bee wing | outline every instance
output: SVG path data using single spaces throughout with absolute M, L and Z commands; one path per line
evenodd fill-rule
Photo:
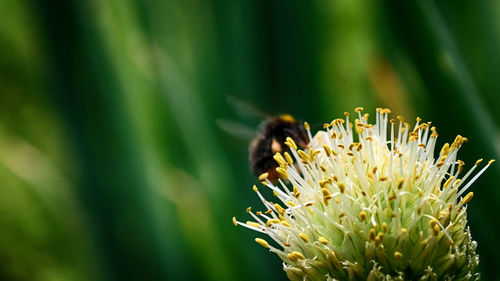
M 227 102 L 234 107 L 235 112 L 241 117 L 246 120 L 250 119 L 259 120 L 264 120 L 270 117 L 272 117 L 271 116 L 253 106 L 249 103 L 242 100 L 236 97 L 232 96 L 227 96 Z
M 218 127 L 222 129 L 222 130 L 235 137 L 248 141 L 252 140 L 256 135 L 256 131 L 251 128 L 240 123 L 229 120 L 221 119 L 216 119 L 216 123 Z

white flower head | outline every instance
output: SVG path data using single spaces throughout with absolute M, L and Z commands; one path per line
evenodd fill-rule
M 263 202 L 264 208 L 260 211 L 247 210 L 253 221 L 242 223 L 233 218 L 233 223 L 261 233 L 268 238 L 257 238 L 256 242 L 278 255 L 283 261 L 284 269 L 289 280 L 479 280 L 479 274 L 475 271 L 479 261 L 475 252 L 476 244 L 471 238 L 466 222 L 466 204 L 473 198 L 473 193 L 468 191 L 469 187 L 494 161 L 489 162 L 473 176 L 475 170 L 481 166 L 482 160 L 478 160 L 469 171 L 464 172 L 464 162 L 456 158 L 460 148 L 468 139 L 458 135 L 452 144 L 446 143 L 436 156 L 435 149 L 438 135 L 435 128 L 417 118 L 416 126 L 412 127 L 398 115 L 397 120 L 389 119 L 390 110 L 379 108 L 376 113 L 375 124 L 368 123 L 368 114 L 362 114 L 362 108 L 355 108 L 357 118 L 351 124 L 349 114 L 345 112 L 345 119 L 338 119 L 324 125 L 324 129 L 312 137 L 309 125 L 305 125 L 311 141 L 306 149 L 300 150 L 292 139 L 288 138 L 285 143 L 290 149 L 290 153 L 277 153 L 274 158 L 280 167 L 276 169 L 281 177 L 277 183 L 267 180 L 265 174 L 260 177 L 264 185 L 271 189 L 276 199 L 266 200 L 255 185 L 254 190 Z

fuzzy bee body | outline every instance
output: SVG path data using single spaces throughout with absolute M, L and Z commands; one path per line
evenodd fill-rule
M 296 121 L 291 115 L 281 115 L 277 117 L 271 117 L 267 119 L 260 125 L 260 129 L 258 134 L 253 140 L 250 145 L 249 152 L 250 169 L 257 178 L 264 173 L 268 173 L 268 179 L 275 182 L 279 176 L 275 169 L 279 166 L 278 165 L 273 157 L 278 152 L 283 153 L 291 150 L 284 143 L 287 137 L 292 138 L 298 146 L 305 148 L 309 142 L 308 136 L 303 124 Z

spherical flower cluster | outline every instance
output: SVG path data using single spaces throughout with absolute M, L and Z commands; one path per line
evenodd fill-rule
M 435 149 L 438 135 L 435 128 L 417 118 L 416 126 L 412 127 L 398 115 L 397 120 L 389 119 L 390 110 L 379 108 L 376 113 L 375 124 L 369 124 L 368 114 L 362 114 L 362 108 L 356 108 L 356 119 L 351 124 L 349 114 L 345 112 L 345 119 L 337 119 L 327 125 L 313 137 L 308 124 L 304 123 L 310 138 L 309 147 L 301 151 L 290 137 L 285 143 L 290 149 L 290 153 L 277 153 L 274 157 L 279 166 L 276 170 L 280 175 L 279 181 L 274 183 L 267 179 L 265 173 L 259 178 L 264 185 L 271 189 L 276 199 L 270 201 L 254 186 L 254 190 L 263 202 L 263 210 L 254 212 L 250 207 L 246 212 L 254 219 L 245 223 L 233 219 L 233 223 L 256 231 L 268 237 L 254 240 L 280 257 L 287 277 L 292 280 L 479 280 L 479 275 L 476 270 L 479 260 L 476 254 L 476 242 L 472 241 L 466 219 L 466 204 L 473 198 L 473 193 L 468 191 L 469 187 L 494 161 L 489 161 L 480 171 L 473 176 L 475 170 L 481 166 L 482 160 L 478 160 L 462 177 L 465 163 L 457 158 L 458 150 L 468 139 L 458 135 L 452 144 L 446 143 L 436 156 Z

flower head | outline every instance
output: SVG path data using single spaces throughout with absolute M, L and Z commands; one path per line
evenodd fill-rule
M 481 166 L 482 160 L 478 160 L 469 171 L 464 172 L 464 162 L 457 158 L 458 150 L 468 139 L 458 135 L 453 143 L 445 145 L 435 154 L 437 132 L 430 122 L 422 124 L 419 117 L 414 128 L 398 115 L 397 120 L 389 119 L 390 109 L 376 109 L 375 124 L 368 123 L 368 114 L 362 114 L 362 108 L 355 108 L 357 118 L 351 124 L 349 114 L 345 112 L 345 119 L 337 119 L 324 125 L 324 129 L 312 136 L 308 124 L 306 128 L 310 139 L 308 149 L 299 150 L 291 137 L 284 143 L 290 147 L 291 155 L 277 153 L 274 157 L 280 167 L 276 169 L 280 176 L 278 183 L 273 183 L 262 176 L 263 184 L 270 189 L 276 198 L 268 201 L 255 185 L 254 190 L 263 202 L 264 209 L 255 212 L 249 207 L 246 212 L 254 219 L 245 223 L 233 219 L 234 225 L 241 225 L 263 234 L 266 238 L 256 238 L 256 242 L 278 255 L 283 261 L 284 270 L 290 280 L 479 280 L 479 274 L 475 272 L 479 259 L 475 252 L 477 243 L 472 241 L 466 220 L 466 206 L 473 196 L 468 190 L 471 184 L 493 163 L 492 159 L 472 177 L 474 171 Z

